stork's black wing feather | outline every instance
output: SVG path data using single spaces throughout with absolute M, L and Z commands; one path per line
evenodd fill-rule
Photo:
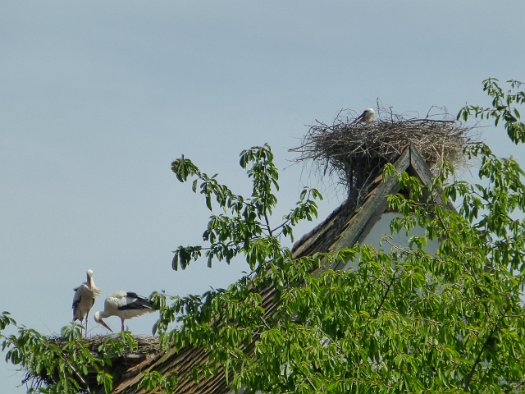
M 134 301 L 125 305 L 121 306 L 118 308 L 119 310 L 136 309 L 152 309 L 153 306 L 149 300 L 143 297 L 137 295 L 136 293 L 132 292 L 127 292 L 126 297 L 134 299 Z
M 127 292 L 126 295 L 127 297 L 132 298 L 145 298 L 138 295 L 136 294 L 138 293 L 132 292 Z

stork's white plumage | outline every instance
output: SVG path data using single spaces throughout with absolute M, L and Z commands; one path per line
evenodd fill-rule
M 90 268 L 87 272 L 87 280 L 78 287 L 74 289 L 75 292 L 72 305 L 73 311 L 73 322 L 77 320 L 83 322 L 85 318 L 85 335 L 87 334 L 88 314 L 94 303 L 96 298 L 102 291 L 96 287 L 93 277 L 93 272 Z
M 370 123 L 374 121 L 375 119 L 375 112 L 373 108 L 366 108 L 360 116 L 353 121 L 352 124 L 360 123 L 362 122 L 366 123 Z
M 124 331 L 124 320 L 132 318 L 153 311 L 153 306 L 149 300 L 140 296 L 133 292 L 120 291 L 114 293 L 105 300 L 103 311 L 97 311 L 94 318 L 96 322 L 102 325 L 110 331 L 112 331 L 111 328 L 101 319 L 113 316 L 118 316 L 121 320 L 121 331 Z

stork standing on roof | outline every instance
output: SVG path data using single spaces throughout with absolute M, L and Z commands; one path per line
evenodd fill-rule
M 87 272 L 87 280 L 78 287 L 74 289 L 75 292 L 72 305 L 73 311 L 73 322 L 78 320 L 82 323 L 85 318 L 85 335 L 87 335 L 88 315 L 90 310 L 94 304 L 96 298 L 102 291 L 96 287 L 93 277 L 93 270 L 89 269 Z
M 360 116 L 353 121 L 352 124 L 363 123 L 368 123 L 366 124 L 373 122 L 375 119 L 375 112 L 373 108 L 366 108 Z
M 133 292 L 120 291 L 114 293 L 105 300 L 104 307 L 104 311 L 96 311 L 94 318 L 96 322 L 102 325 L 110 331 L 112 332 L 111 328 L 101 319 L 113 316 L 118 316 L 121 320 L 121 331 L 125 331 L 124 320 L 145 314 L 153 311 L 153 306 L 149 300 L 140 296 Z

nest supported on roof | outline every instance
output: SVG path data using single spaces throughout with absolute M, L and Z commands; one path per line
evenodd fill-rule
M 444 160 L 457 166 L 465 164 L 464 147 L 472 142 L 469 136 L 470 129 L 453 120 L 441 119 L 437 120 L 432 117 L 406 119 L 389 111 L 378 111 L 379 117 L 370 123 L 356 121 L 355 112 L 350 111 L 350 116 L 341 110 L 331 126 L 320 122 L 311 126 L 301 145 L 290 150 L 299 154 L 296 162 L 313 161 L 322 174 L 336 174 L 340 182 L 347 187 L 350 202 L 357 208 L 367 194 L 369 186 L 382 171 L 385 164 L 394 162 L 408 145 L 413 145 L 426 161 L 431 169 L 435 171 Z
M 109 351 L 113 350 L 110 345 L 112 341 L 120 341 L 119 336 L 97 336 L 87 339 L 83 339 L 84 343 L 94 356 L 112 359 L 111 363 L 107 365 L 107 372 L 115 376 L 119 377 L 130 368 L 140 368 L 141 363 L 145 362 L 162 354 L 158 337 L 146 336 L 135 336 L 136 347 L 126 349 L 111 354 L 102 352 L 101 348 L 105 346 L 109 346 Z M 52 375 L 48 375 L 48 371 L 44 367 L 37 376 L 27 373 L 23 381 L 32 388 L 37 390 L 44 384 L 48 384 L 54 382 L 57 377 Z M 93 388 L 94 392 L 98 390 L 102 391 L 101 384 L 97 379 L 97 371 L 93 369 L 88 371 L 87 375 L 75 375 L 81 387 L 86 387 Z M 49 338 L 51 344 L 62 348 L 69 344 L 68 340 L 58 337 L 53 338 Z M 71 350 L 64 350 L 64 357 L 69 357 L 68 355 Z

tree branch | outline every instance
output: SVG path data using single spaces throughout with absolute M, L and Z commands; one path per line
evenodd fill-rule
M 385 291 L 381 300 L 373 315 L 374 318 L 376 318 L 385 301 L 392 286 L 396 278 L 397 272 L 398 274 L 398 270 L 397 268 L 393 275 L 392 279 L 388 285 L 386 291 Z
M 481 358 L 487 347 L 494 339 L 495 334 L 499 328 L 503 320 L 506 316 L 507 311 L 510 309 L 510 305 L 508 305 L 498 319 L 494 327 L 487 337 L 485 341 L 476 358 L 476 359 L 464 381 L 464 389 L 467 390 L 472 380 L 475 371 L 481 360 Z

